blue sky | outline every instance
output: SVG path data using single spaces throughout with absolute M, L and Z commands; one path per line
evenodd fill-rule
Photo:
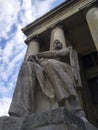
M 3 1 L 5 0 L 0 0 L 0 116 L 9 114 L 8 113 L 8 109 L 10 105 L 12 98 L 13 93 L 17 79 L 18 74 L 21 64 L 23 61 L 26 51 L 27 47 L 24 43 L 25 38 L 26 38 L 22 32 L 21 29 L 22 28 L 35 20 L 39 17 L 41 16 L 52 9 L 60 4 L 66 0 L 9 0 Z

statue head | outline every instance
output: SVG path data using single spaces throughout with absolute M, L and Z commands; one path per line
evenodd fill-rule
M 55 40 L 54 45 L 54 50 L 59 50 L 63 48 L 62 44 L 59 40 Z

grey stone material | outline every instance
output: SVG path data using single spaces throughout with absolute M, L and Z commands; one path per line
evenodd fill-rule
M 22 130 L 22 127 L 24 118 L 18 118 L 5 116 L 4 117 L 0 117 L 0 130 Z
M 0 119 L 0 130 L 96 130 L 98 129 L 93 126 L 85 123 L 84 125 L 84 123 L 81 119 L 77 117 L 67 110 L 64 108 L 62 107 L 51 111 L 39 113 L 37 113 L 25 116 L 20 118 L 21 117 L 6 117 L 8 116 L 2 117 Z
M 74 116 L 68 111 L 63 108 L 59 108 L 57 109 L 56 109 L 52 111 L 34 114 L 26 117 L 26 119 L 24 124 L 25 128 L 27 126 L 33 127 L 37 127 L 47 125 L 55 124 L 59 124 L 63 122 L 66 124 L 70 124 L 70 125 L 72 124 L 78 127 L 83 127 L 83 122 L 80 120 L 75 121 L 77 120 L 75 119 L 79 119 L 75 116 Z
M 21 66 L 16 85 L 11 104 L 9 110 L 9 115 L 11 116 L 15 115 L 16 116 L 21 117 L 25 115 L 32 114 L 38 112 L 44 112 L 48 110 L 53 110 L 54 106 L 53 105 L 54 100 L 55 102 L 55 106 L 56 108 L 62 106 L 66 107 L 65 108 L 73 113 L 79 117 L 82 117 L 82 119 L 86 120 L 85 113 L 80 103 L 78 95 L 76 90 L 78 87 L 82 87 L 80 75 L 80 73 L 78 61 L 78 55 L 76 51 L 71 47 L 73 46 L 67 46 L 66 39 L 64 35 L 64 31 L 62 26 L 60 25 L 56 25 L 51 32 L 50 43 L 50 50 L 42 52 L 40 52 L 40 44 L 38 39 L 34 38 L 29 44 L 26 55 L 26 59 L 25 60 Z M 42 100 L 45 98 L 47 100 Z M 42 96 L 39 95 L 44 95 Z

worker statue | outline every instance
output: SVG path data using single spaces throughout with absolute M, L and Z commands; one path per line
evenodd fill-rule
M 25 115 L 34 113 L 35 105 L 35 94 L 37 93 L 36 88 L 38 84 L 42 91 L 48 98 L 52 99 L 54 99 L 58 102 L 59 106 L 59 107 L 63 106 L 77 116 L 86 121 L 85 114 L 80 104 L 80 103 L 76 90 L 77 87 L 81 86 L 81 82 L 79 72 L 78 59 L 76 51 L 71 47 L 73 46 L 66 46 L 66 42 L 62 42 L 62 39 L 61 39 L 55 35 L 53 33 L 55 34 L 55 32 L 53 29 L 52 34 L 52 39 L 50 45 L 50 49 L 49 51 L 39 52 L 37 54 L 29 56 L 26 61 L 24 61 L 20 69 L 19 75 L 18 77 L 16 86 L 11 105 L 9 111 L 9 115 L 11 116 L 15 116 L 20 117 Z M 53 37 L 54 36 L 55 36 L 54 40 Z

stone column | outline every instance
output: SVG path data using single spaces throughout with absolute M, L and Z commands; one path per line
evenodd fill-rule
M 39 51 L 39 43 L 37 38 L 33 38 L 33 39 L 28 45 L 28 46 L 25 59 L 26 61 L 30 55 L 36 55 Z
M 57 39 L 58 40 L 62 43 L 64 49 L 66 47 L 66 43 L 64 33 L 63 27 L 60 25 L 57 26 L 55 26 L 52 31 L 51 33 L 50 46 L 50 50 L 53 50 L 54 48 L 54 43 Z
M 95 44 L 97 50 L 98 52 L 98 8 L 96 7 L 94 7 L 90 9 L 89 10 L 86 14 L 86 18 L 90 31 Z

